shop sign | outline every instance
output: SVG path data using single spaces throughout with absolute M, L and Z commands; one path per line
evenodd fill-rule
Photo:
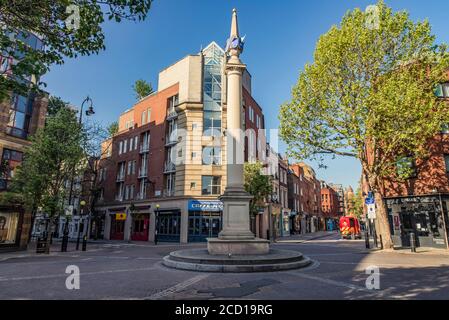
M 116 220 L 118 221 L 122 221 L 126 220 L 127 215 L 125 214 L 127 213 L 117 213 L 115 216 Z
M 188 205 L 188 210 L 191 211 L 205 211 L 216 212 L 223 211 L 223 203 L 220 201 L 212 201 L 214 200 L 209 201 L 193 200 L 189 200 Z

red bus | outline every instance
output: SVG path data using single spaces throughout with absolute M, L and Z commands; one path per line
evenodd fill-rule
M 360 224 L 357 218 L 344 216 L 346 217 L 340 217 L 340 229 L 341 235 L 343 239 L 351 239 L 355 238 L 360 239 L 362 238 Z

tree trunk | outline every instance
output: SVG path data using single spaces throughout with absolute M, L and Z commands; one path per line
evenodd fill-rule
M 388 215 L 386 206 L 382 196 L 379 192 L 375 192 L 376 214 L 376 218 L 378 221 L 379 230 L 376 231 L 378 235 L 382 236 L 382 244 L 384 249 L 389 249 L 393 248 L 393 243 L 391 235 L 389 223 L 388 219 Z

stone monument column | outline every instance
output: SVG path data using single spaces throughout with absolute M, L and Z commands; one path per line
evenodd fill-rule
M 234 8 L 232 18 L 230 37 L 228 40 L 226 51 L 228 55 L 225 70 L 227 81 L 227 128 L 226 132 L 227 150 L 227 185 L 223 195 L 219 198 L 223 203 L 223 215 L 222 219 L 223 229 L 219 234 L 217 239 L 208 239 L 208 249 L 210 254 L 259 254 L 268 252 L 268 241 L 260 239 L 256 239 L 254 235 L 250 230 L 249 204 L 252 196 L 244 190 L 244 134 L 242 126 L 242 74 L 246 67 L 240 60 L 239 56 L 243 50 L 243 42 L 239 35 L 237 20 L 237 13 Z

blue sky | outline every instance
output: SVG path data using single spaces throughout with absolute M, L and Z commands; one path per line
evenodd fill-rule
M 53 66 L 50 72 L 43 79 L 47 84 L 47 91 L 75 105 L 79 105 L 88 93 L 93 100 L 96 112 L 95 119 L 106 124 L 118 119 L 119 114 L 132 105 L 135 99 L 131 87 L 134 81 L 141 78 L 151 82 L 156 88 L 158 72 L 188 54 L 196 53 L 213 40 L 223 46 L 229 33 L 232 8 L 238 8 L 240 33 L 246 36 L 245 50 L 242 57 L 253 77 L 253 95 L 264 110 L 267 128 L 277 128 L 279 123 L 277 115 L 280 105 L 289 99 L 291 89 L 305 63 L 311 62 L 317 38 L 334 24 L 338 24 L 345 12 L 356 7 L 363 8 L 376 1 L 336 0 L 304 1 L 298 0 L 155 0 L 148 18 L 145 22 L 104 23 L 106 50 L 97 55 L 68 60 L 61 66 Z M 396 10 L 406 9 L 414 20 L 429 19 L 438 42 L 449 42 L 449 3 L 445 0 L 391 0 L 385 2 Z M 338 158 L 327 161 L 327 169 L 319 169 L 316 163 L 309 161 L 317 172 L 319 179 L 356 187 L 360 174 L 360 166 L 356 159 Z M 281 152 L 286 149 L 281 143 Z

